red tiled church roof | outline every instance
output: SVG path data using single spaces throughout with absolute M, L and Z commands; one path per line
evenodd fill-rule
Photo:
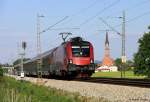
M 113 59 L 108 56 L 105 56 L 102 61 L 102 66 L 113 66 L 114 64 L 114 63 Z

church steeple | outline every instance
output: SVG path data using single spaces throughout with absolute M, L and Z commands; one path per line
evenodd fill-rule
M 110 54 L 109 49 L 110 51 L 109 47 L 109 46 L 108 33 L 106 30 L 106 34 L 105 47 L 105 56 L 109 56 L 110 55 L 109 52 Z
M 105 46 L 108 45 L 109 46 L 108 34 L 107 30 L 106 33 L 106 35 Z
M 104 57 L 102 62 L 102 66 L 113 66 L 114 63 L 112 58 L 110 56 L 110 50 L 109 45 L 108 32 L 106 30 L 106 37 L 105 44 L 105 48 Z

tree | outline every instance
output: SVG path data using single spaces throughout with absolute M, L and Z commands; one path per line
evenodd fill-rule
M 3 70 L 1 64 L 0 67 L 0 77 L 3 76 Z
M 118 71 L 121 71 L 121 65 L 122 63 L 120 58 L 117 58 L 115 61 L 115 65 L 118 67 Z
M 125 64 L 125 70 L 127 71 L 128 70 L 132 70 L 132 67 L 134 67 L 134 65 L 133 61 L 129 60 L 127 60 L 127 62 Z M 121 71 L 122 63 L 121 58 L 117 58 L 115 61 L 115 65 L 117 66 L 119 71 Z M 123 70 L 123 69 L 122 68 L 122 70 Z
M 149 79 L 150 77 L 150 32 L 146 32 L 148 33 L 144 33 L 143 37 L 138 40 L 139 46 L 138 51 L 134 56 L 134 63 L 135 61 L 134 65 L 135 63 L 134 73 L 137 75 L 144 75 L 148 77 Z M 148 28 L 150 31 L 150 26 Z
M 126 65 L 126 70 L 132 70 L 133 71 L 134 66 L 134 62 L 131 60 L 127 60 Z

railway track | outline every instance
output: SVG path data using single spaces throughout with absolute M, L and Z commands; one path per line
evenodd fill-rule
M 91 82 L 92 83 L 104 83 L 109 84 L 120 85 L 131 86 L 142 87 L 146 88 L 150 88 L 150 79 L 134 79 L 120 78 L 89 78 L 87 79 L 75 79 L 74 81 Z
M 150 79 L 135 79 L 121 78 L 105 78 L 91 77 L 92 78 L 80 79 L 82 78 L 70 79 L 72 80 L 68 79 L 71 81 L 77 81 L 84 82 L 97 83 L 101 83 L 110 84 L 117 85 L 132 86 L 141 87 L 146 88 L 150 88 Z M 65 79 L 60 79 L 56 78 L 56 80 L 63 80 Z

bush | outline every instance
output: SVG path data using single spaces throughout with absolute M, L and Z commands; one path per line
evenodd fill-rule
M 3 70 L 0 66 L 0 76 L 3 76 Z

